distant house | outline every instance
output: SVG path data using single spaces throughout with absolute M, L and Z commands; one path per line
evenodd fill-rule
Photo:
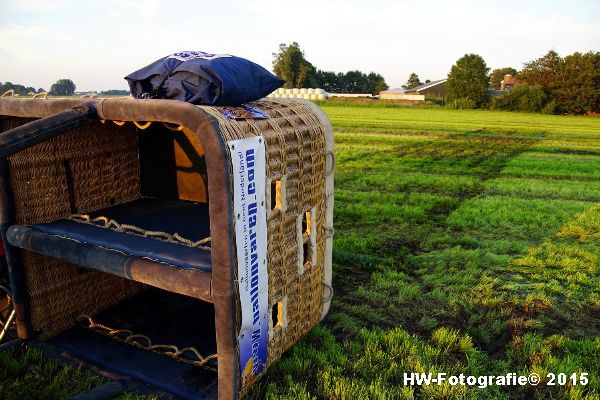
M 513 76 L 510 74 L 506 74 L 501 82 L 501 90 L 503 91 L 507 91 L 509 90 L 517 84 L 517 78 Z
M 380 92 L 380 99 L 399 99 L 419 101 L 425 101 L 425 96 L 436 97 L 445 97 L 447 92 L 446 85 L 447 78 L 423 84 L 414 88 L 409 89 L 397 88 Z

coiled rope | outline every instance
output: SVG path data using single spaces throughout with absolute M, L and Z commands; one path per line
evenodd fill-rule
M 213 354 L 205 357 L 194 347 L 180 348 L 174 345 L 158 344 L 153 344 L 152 340 L 147 336 L 142 334 L 136 334 L 132 331 L 127 329 L 115 329 L 102 324 L 97 323 L 89 316 L 84 314 L 78 317 L 77 321 L 82 324 L 87 323 L 85 327 L 105 335 L 119 342 L 128 344 L 141 349 L 150 351 L 167 356 L 176 360 L 176 361 L 204 368 L 214 372 L 218 371 L 206 363 L 217 359 L 217 354 Z
M 92 219 L 89 215 L 83 214 L 74 214 L 69 217 L 69 219 L 75 222 L 84 223 L 99 227 L 113 230 L 117 232 L 126 233 L 150 238 L 163 241 L 184 245 L 189 247 L 198 248 L 209 252 L 211 248 L 205 245 L 211 242 L 211 237 L 208 237 L 195 242 L 189 239 L 183 237 L 178 233 L 170 233 L 159 231 L 152 231 L 143 229 L 136 226 L 125 224 L 121 224 L 114 220 L 103 216 L 97 217 Z

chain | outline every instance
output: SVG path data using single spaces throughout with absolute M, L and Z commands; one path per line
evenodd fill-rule
M 112 219 L 102 216 L 92 219 L 89 215 L 81 214 L 74 214 L 69 217 L 69 219 L 75 222 L 91 224 L 92 225 L 113 230 L 119 232 L 137 235 L 168 242 L 180 244 L 190 247 L 199 248 L 206 251 L 211 251 L 210 247 L 205 245 L 211 242 L 210 236 L 199 241 L 195 242 L 183 237 L 177 233 L 171 234 L 166 232 L 145 230 L 141 228 L 131 225 L 121 224 Z
M 136 334 L 132 331 L 127 329 L 116 329 L 94 322 L 92 318 L 86 315 L 81 315 L 76 319 L 82 323 L 87 322 L 87 328 L 105 335 L 119 342 L 128 344 L 140 349 L 146 350 L 167 356 L 176 360 L 176 361 L 204 368 L 210 371 L 216 372 L 218 370 L 206 364 L 210 361 L 217 359 L 217 354 L 213 354 L 206 357 L 202 356 L 196 348 L 192 347 L 188 347 L 181 349 L 175 345 L 153 344 L 151 339 L 147 336 L 142 334 Z

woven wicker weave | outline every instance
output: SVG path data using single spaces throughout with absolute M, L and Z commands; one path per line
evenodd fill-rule
M 324 311 L 324 282 L 330 282 L 330 254 L 326 256 L 326 246 L 330 247 L 331 227 L 325 224 L 331 213 L 332 189 L 326 183 L 332 180 L 332 165 L 328 165 L 328 153 L 332 148 L 331 132 L 310 106 L 301 102 L 270 100 L 253 103 L 271 118 L 230 121 L 215 107 L 200 107 L 215 120 L 224 139 L 233 140 L 260 135 L 265 138 L 267 159 L 268 248 L 269 301 L 272 306 L 278 305 L 281 321 L 269 330 L 268 365 L 277 360 L 322 318 Z M 52 221 L 75 212 L 83 213 L 137 199 L 140 192 L 137 133 L 134 124 L 127 123 L 120 127 L 107 121 L 104 125 L 91 122 L 83 128 L 36 146 L 11 157 L 12 181 L 18 223 L 27 224 Z M 32 321 L 34 328 L 42 331 L 42 338 L 47 338 L 73 325 L 75 317 L 80 314 L 93 314 L 140 290 L 140 285 L 101 273 L 84 271 L 64 262 L 25 252 L 24 257 L 28 289 L 32 299 Z M 143 134 L 152 134 L 152 129 L 168 129 L 157 124 Z M 203 154 L 200 143 L 192 141 L 198 153 Z M 189 139 L 196 135 L 184 128 Z M 302 222 L 309 211 L 305 228 Z M 10 119 L 14 124 L 27 122 Z
M 273 305 L 280 301 L 286 304 L 285 324 L 272 330 L 268 350 L 268 365 L 279 359 L 282 353 L 291 347 L 320 320 L 323 307 L 323 284 L 325 248 L 324 224 L 325 220 L 325 132 L 322 122 L 303 104 L 290 101 L 280 102 L 271 100 L 252 103 L 271 118 L 267 119 L 241 120 L 233 122 L 225 117 L 216 109 L 209 107 L 201 107 L 218 121 L 219 129 L 225 140 L 234 140 L 259 135 L 265 137 L 267 158 L 267 180 L 276 181 L 285 177 L 285 187 L 286 209 L 273 209 L 267 220 L 268 248 L 269 302 Z M 316 265 L 307 265 L 300 275 L 298 269 L 298 258 L 302 257 L 298 243 L 297 221 L 299 216 L 316 208 Z
M 96 122 L 90 122 L 80 129 L 50 140 L 18 153 L 10 158 L 11 181 L 15 206 L 16 222 L 22 224 L 43 223 L 66 217 L 75 212 L 89 212 L 109 206 L 134 200 L 140 198 L 138 151 L 136 130 L 131 126 L 124 127 Z M 93 314 L 139 291 L 143 286 L 118 277 L 91 271 L 85 271 L 63 261 L 23 251 L 23 262 L 26 273 L 26 281 L 31 300 L 31 318 L 34 329 L 40 331 L 40 339 L 46 339 L 75 325 L 75 317 L 83 313 Z M 12 120 L 14 125 L 28 120 Z

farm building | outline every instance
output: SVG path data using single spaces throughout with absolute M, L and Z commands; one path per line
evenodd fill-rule
M 380 99 L 398 99 L 420 101 L 425 101 L 425 96 L 442 97 L 446 96 L 446 79 L 439 80 L 426 83 L 411 89 L 397 88 L 380 92 Z
M 507 91 L 509 90 L 517 84 L 517 81 L 516 77 L 515 77 L 510 74 L 506 74 L 501 82 L 501 90 L 503 91 Z

